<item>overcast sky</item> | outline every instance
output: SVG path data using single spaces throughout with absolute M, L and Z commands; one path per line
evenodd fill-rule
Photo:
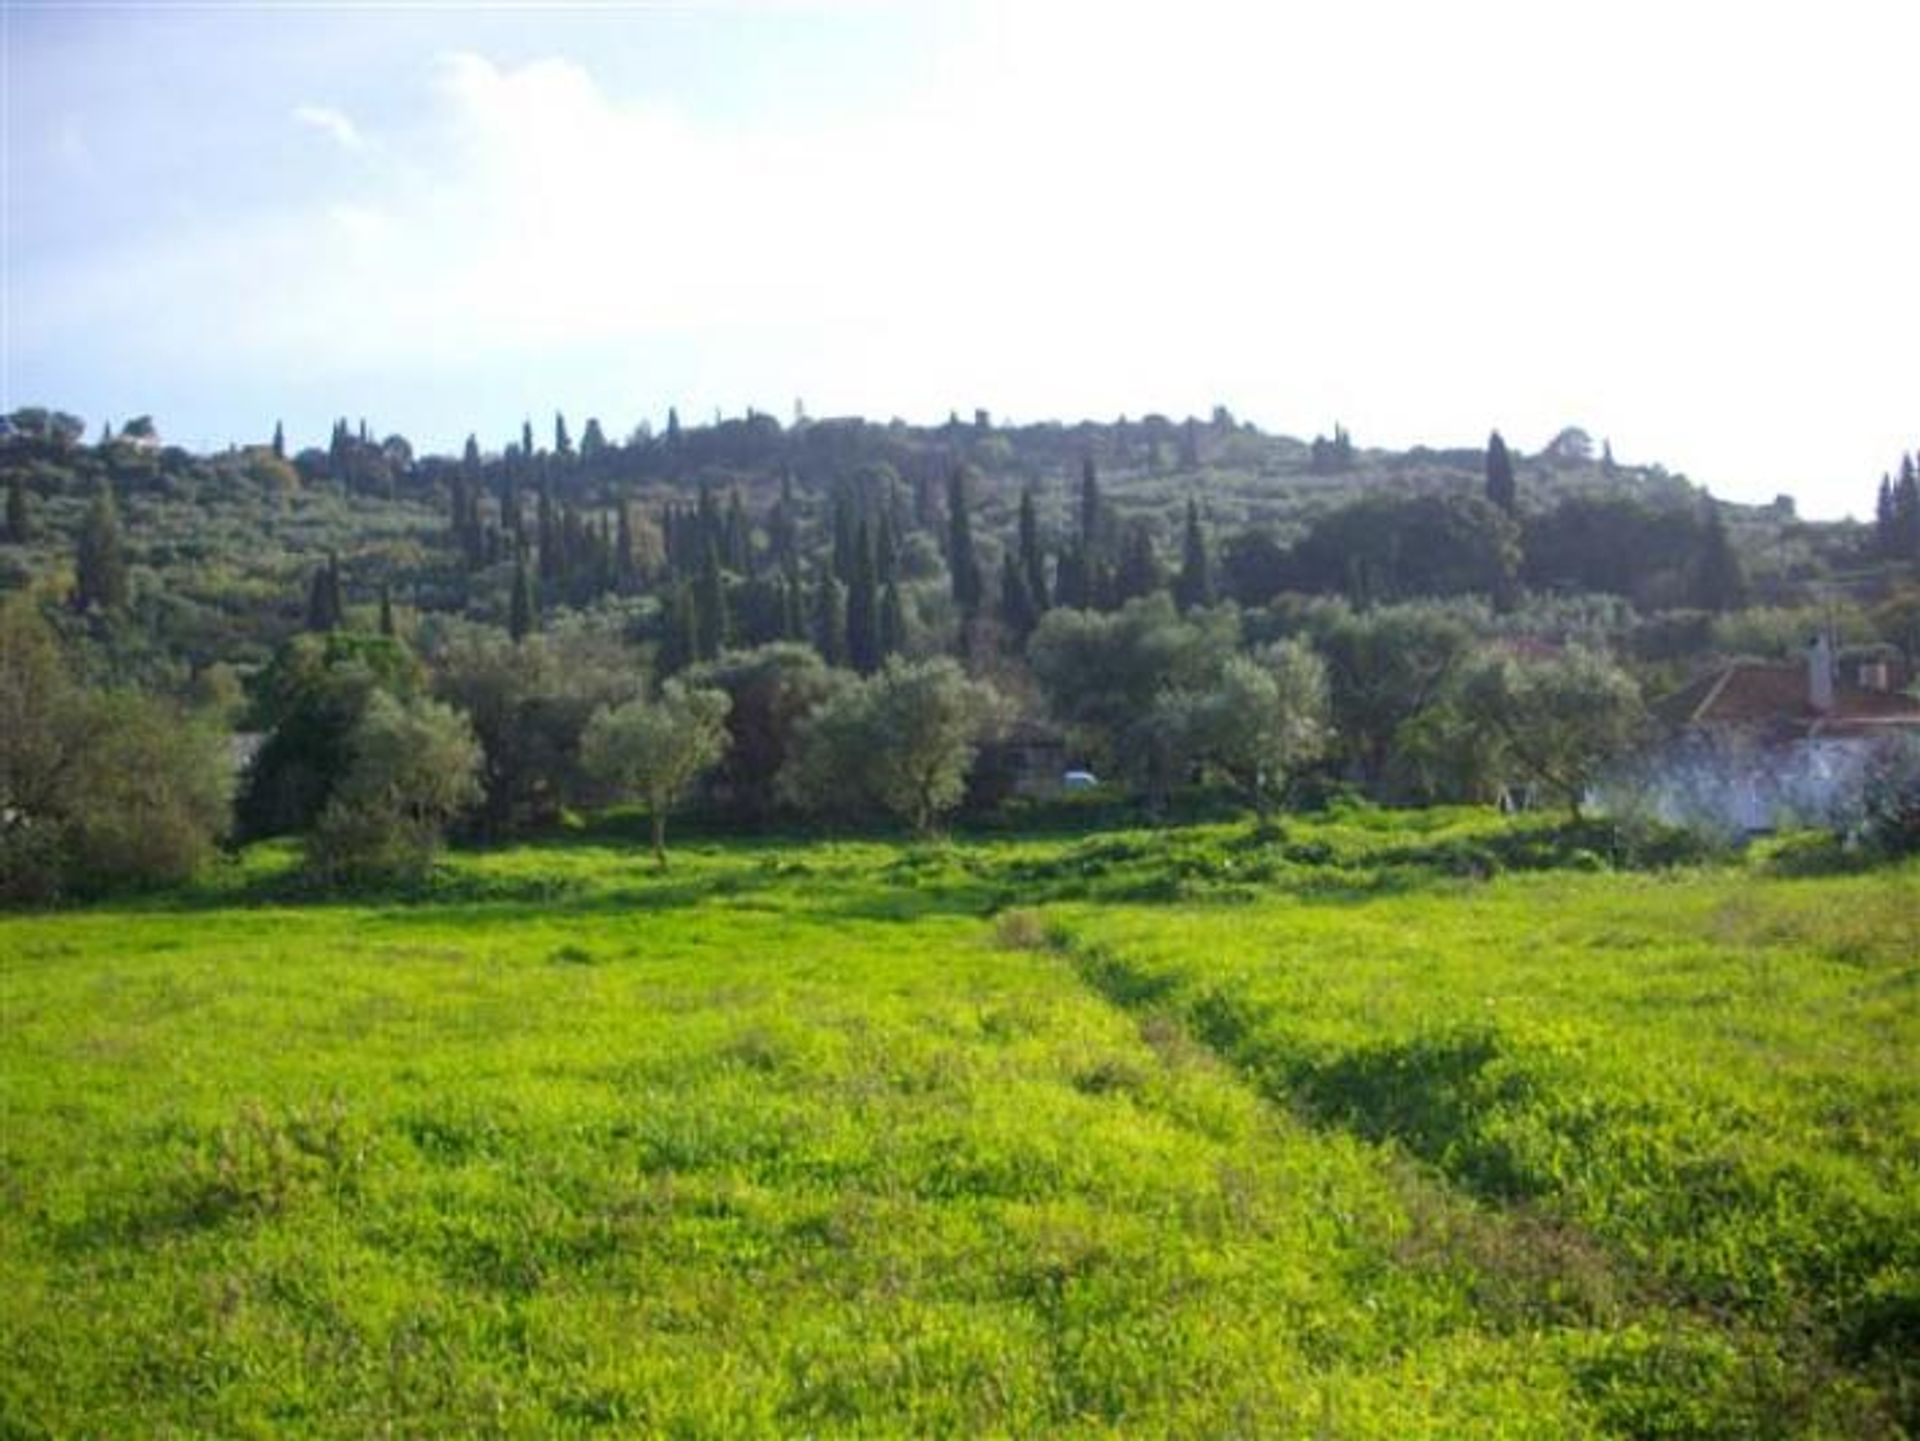
M 1343 421 L 1360 444 L 1479 445 L 1494 425 L 1525 450 L 1578 423 L 1630 462 L 1659 461 L 1732 499 L 1795 495 L 1808 515 L 1868 514 L 1879 475 L 1920 440 L 1920 7 L 1911 1 L 1554 3 L 1126 4 L 667 4 L 461 11 L 438 5 L 35 5 L 5 3 L 4 406 L 51 403 L 98 423 L 150 411 L 167 437 L 198 447 L 263 438 L 283 418 L 294 444 L 321 443 L 335 414 L 445 450 L 476 429 L 489 449 L 557 410 L 624 435 L 639 421 L 756 409 L 933 420 L 980 406 L 1007 420 L 1205 413 L 1218 402 L 1270 429 L 1308 436 Z

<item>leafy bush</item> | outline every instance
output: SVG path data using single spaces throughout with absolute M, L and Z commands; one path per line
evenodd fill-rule
M 306 844 L 308 870 L 324 882 L 403 879 L 420 876 L 428 869 L 449 821 L 479 799 L 480 748 L 465 717 L 441 704 L 418 698 L 402 702 L 377 690 L 345 740 L 349 764 Z
M 1858 828 L 1859 840 L 1876 854 L 1891 858 L 1920 854 L 1920 739 L 1907 738 L 1886 744 L 1869 764 L 1862 790 L 1862 813 Z

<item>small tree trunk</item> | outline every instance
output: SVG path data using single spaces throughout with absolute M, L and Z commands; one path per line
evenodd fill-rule
M 668 865 L 664 842 L 666 817 L 664 806 L 655 803 L 650 809 L 650 818 L 653 854 L 658 869 L 665 871 Z
M 1252 799 L 1256 814 L 1255 835 L 1263 839 L 1271 838 L 1275 830 L 1272 818 L 1272 798 L 1265 786 L 1257 785 L 1253 788 Z

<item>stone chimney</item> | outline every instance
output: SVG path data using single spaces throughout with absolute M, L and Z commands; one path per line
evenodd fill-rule
M 1824 714 L 1832 709 L 1834 702 L 1834 656 L 1831 644 L 1825 632 L 1815 636 L 1808 649 L 1808 697 L 1811 707 L 1817 712 Z

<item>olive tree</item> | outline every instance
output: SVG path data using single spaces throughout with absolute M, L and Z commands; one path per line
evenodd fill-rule
M 668 681 L 656 702 L 633 701 L 595 711 L 582 738 L 582 761 L 587 771 L 615 795 L 639 797 L 650 812 L 652 850 L 658 867 L 666 869 L 665 830 L 668 812 L 700 775 L 718 763 L 727 745 L 725 723 L 731 702 L 724 692 Z
M 745 651 L 734 651 L 694 667 L 686 676 L 687 682 L 724 691 L 732 702 L 727 716 L 728 746 L 715 777 L 728 805 L 737 815 L 756 820 L 764 819 L 776 808 L 778 778 L 795 746 L 799 726 L 832 692 L 837 678 L 811 646 L 789 642 L 776 642 Z
M 1325 664 L 1309 646 L 1293 640 L 1272 647 L 1261 661 L 1240 655 L 1226 662 L 1217 685 L 1197 698 L 1190 711 L 1194 749 L 1206 765 L 1220 773 L 1253 805 L 1263 827 L 1292 775 L 1320 755 L 1328 739 L 1328 685 Z
M 893 658 L 876 674 L 846 686 L 826 700 L 803 726 L 787 778 L 789 793 L 815 814 L 875 808 L 906 822 L 918 836 L 930 834 L 939 817 L 959 803 L 980 739 L 992 727 L 1000 705 L 990 685 L 970 680 L 953 660 L 942 657 L 914 662 Z
M 442 842 L 447 825 L 480 799 L 481 749 L 465 716 L 445 705 L 422 697 L 400 699 L 384 691 L 373 691 L 345 738 L 347 763 L 305 844 L 309 871 L 326 880 L 409 878 L 425 873 Z
M 96 893 L 130 885 L 156 885 L 187 879 L 207 858 L 229 821 L 232 774 L 224 738 L 212 728 L 183 715 L 169 702 L 130 690 L 103 691 L 85 688 L 70 675 L 52 630 L 25 595 L 0 604 L 0 900 L 47 901 L 73 890 Z
M 1645 722 L 1644 706 L 1636 682 L 1606 656 L 1583 648 L 1573 648 L 1557 656 L 1536 660 L 1494 655 L 1475 664 L 1461 686 L 1461 704 L 1468 719 L 1495 739 L 1500 764 L 1564 802 L 1575 819 L 1579 818 L 1584 797 L 1606 766 L 1626 753 L 1640 738 Z
M 1171 693 L 1204 691 L 1214 682 L 1239 641 L 1239 619 L 1233 609 L 1195 610 L 1183 618 L 1165 594 L 1154 594 L 1108 614 L 1062 609 L 1047 612 L 1032 637 L 1028 654 L 1034 674 L 1054 716 L 1072 728 L 1100 765 L 1153 776 L 1162 748 L 1154 709 Z

